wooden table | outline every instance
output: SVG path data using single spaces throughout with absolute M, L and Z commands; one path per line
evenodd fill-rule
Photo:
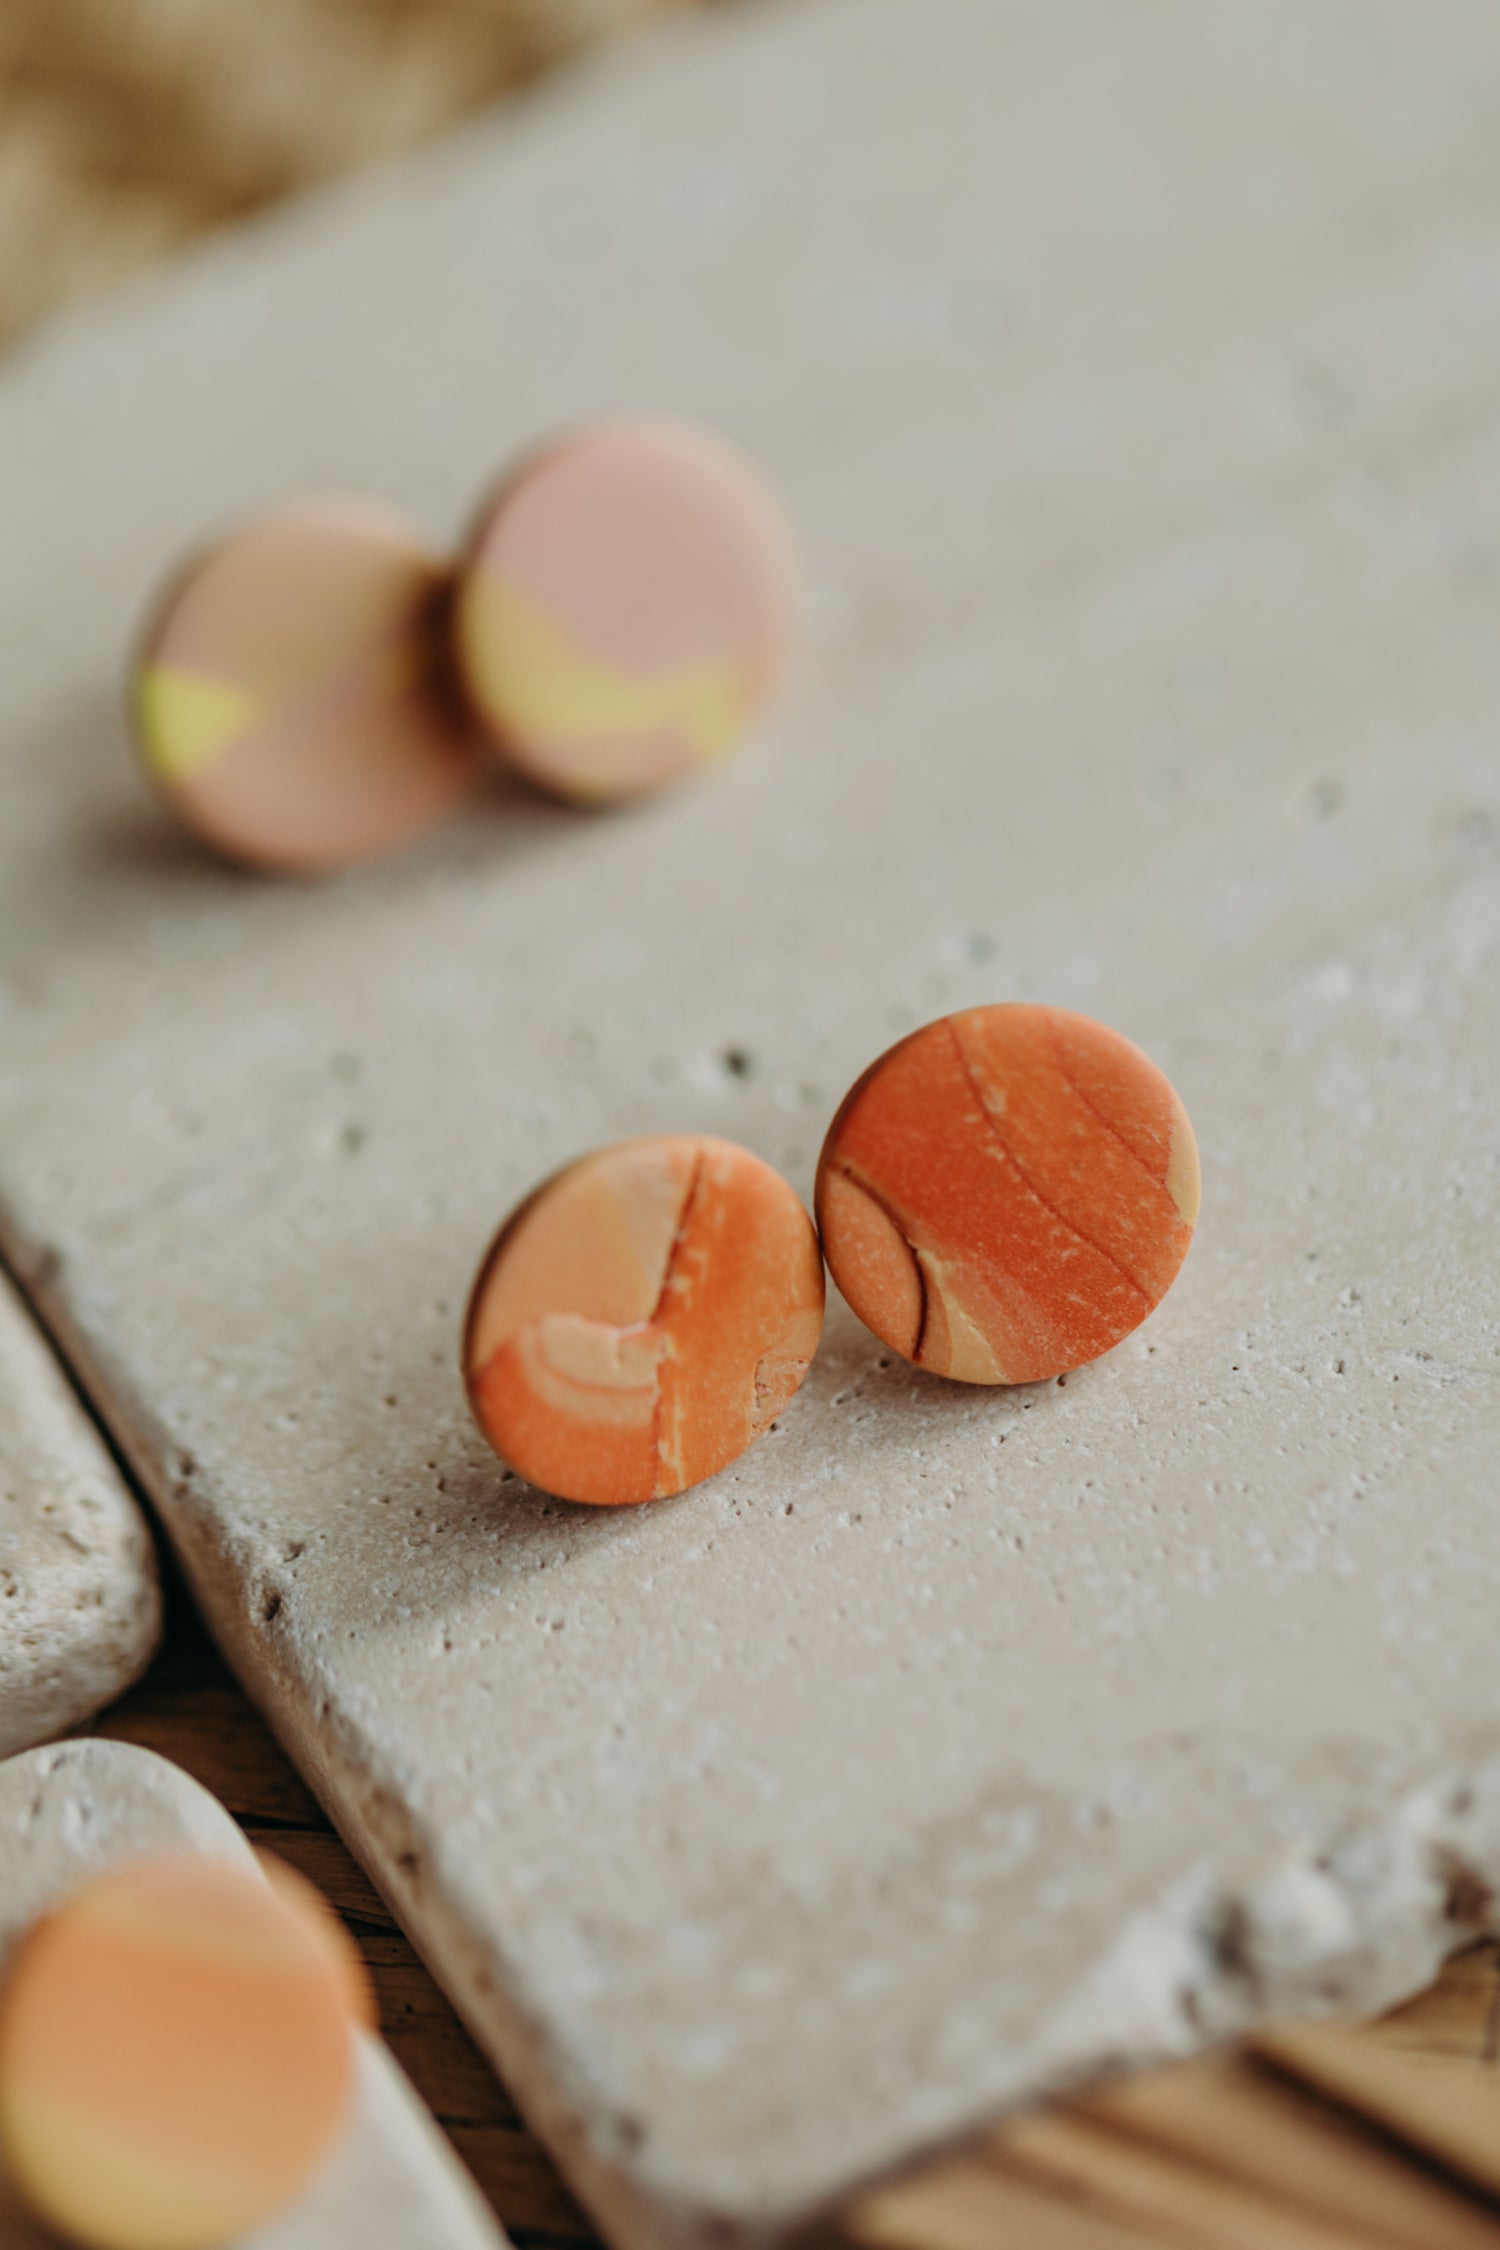
M 1457 1956 L 1432 1991 L 1363 2031 L 1291 2029 L 1248 2049 L 1141 2076 L 999 2129 L 979 2146 L 869 2194 L 831 2232 L 849 2250 L 1263 2250 L 1500 2250 L 1500 1947 L 1487 1943 Z M 593 2250 L 597 2236 L 387 1909 L 217 1654 L 179 1586 L 172 1587 L 166 1645 L 145 1679 L 103 1717 L 95 1731 L 150 1748 L 183 1767 L 222 1800 L 253 1839 L 313 1879 L 342 1916 L 370 1969 L 387 2041 L 521 2250 Z

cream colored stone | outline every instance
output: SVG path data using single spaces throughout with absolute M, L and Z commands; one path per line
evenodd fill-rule
M 150 1537 L 138 1507 L 28 1314 L 0 1273 L 0 1758 L 63 1733 L 119 1695 L 143 1671 L 159 1639 L 162 1607 Z
M 253 1867 L 249 1843 L 218 1802 L 180 1770 L 146 1750 L 110 1741 L 80 1740 L 39 1749 L 0 1764 L 0 1966 L 35 1918 L 83 1880 L 122 1858 L 159 1850 L 192 1849 Z M 381 2042 L 361 2034 L 359 2094 L 352 2129 L 324 2173 L 298 2207 L 245 2245 L 244 2250 L 492 2250 L 505 2241 L 460 2165 Z M 0 2174 L 0 2237 L 7 2250 L 48 2250 L 54 2239 L 31 2226 Z
M 620 2241 L 779 2230 L 851 2181 L 1103 2057 L 1181 2048 L 1274 2006 L 1375 2002 L 1421 1982 L 1500 1869 L 1497 1188 L 1500 1183 L 1500 534 L 1500 17 L 1488 0 L 801 0 L 712 12 L 402 170 L 259 230 L 36 345 L 0 379 L 1 1203 L 7 1240 L 158 1500 L 217 1630 L 516 2089 Z M 179 542 L 296 489 L 372 488 L 447 533 L 498 460 L 562 419 L 616 404 L 695 413 L 747 444 L 778 480 L 810 546 L 815 646 L 798 707 L 730 773 L 621 821 L 587 821 L 506 792 L 415 856 L 327 889 L 254 885 L 180 846 L 137 788 L 114 718 L 121 655 L 143 593 Z M 782 1427 L 704 1492 L 623 1516 L 567 1511 L 507 1482 L 468 1422 L 455 1361 L 463 1294 L 490 1230 L 523 1190 L 575 1150 L 654 1129 L 727 1132 L 809 1183 L 822 1129 L 850 1079 L 902 1029 L 946 1008 L 1015 996 L 1085 1009 L 1139 1040 L 1181 1089 L 1204 1152 L 1204 1217 L 1181 1282 L 1141 1334 L 1063 1387 L 985 1396 L 893 1366 L 842 1310 Z

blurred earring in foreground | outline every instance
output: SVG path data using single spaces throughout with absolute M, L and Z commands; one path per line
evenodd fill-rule
M 287 1867 L 266 1861 L 265 1874 L 193 1851 L 132 1859 L 84 1884 L 24 1936 L 0 1994 L 0 2146 L 7 2174 L 39 2217 L 80 2250 L 222 2250 L 294 2205 L 331 2154 L 347 2123 L 355 2082 L 355 2029 L 374 2022 L 367 1977 L 342 1927 L 312 1887 Z

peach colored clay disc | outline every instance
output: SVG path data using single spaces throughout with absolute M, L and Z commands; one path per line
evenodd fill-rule
M 786 669 L 794 633 L 795 560 L 781 513 L 752 467 L 722 441 L 696 429 L 666 422 L 621 421 L 584 430 L 531 457 L 501 488 L 476 527 L 456 609 L 457 647 L 474 703 L 510 760 L 543 786 L 578 800 L 608 801 L 651 791 L 726 758 L 770 700 Z
M 731 1463 L 771 1423 L 802 1382 L 822 1332 L 824 1270 L 812 1222 L 786 1180 L 746 1149 L 710 1136 L 671 1135 L 624 1142 L 586 1156 L 545 1181 L 506 1222 L 480 1271 L 469 1309 L 463 1358 L 471 1405 L 488 1439 L 517 1472 L 551 1494 L 596 1505 L 636 1503 L 677 1493 Z
M 829 1270 L 852 1308 L 888 1346 L 917 1365 L 960 1380 L 988 1384 L 1038 1381 L 1081 1366 L 1115 1346 L 1147 1317 L 1170 1287 L 1187 1252 L 1199 1208 L 1199 1156 L 1186 1112 L 1167 1078 L 1126 1038 L 1086 1016 L 1018 1003 L 971 1010 L 933 1022 L 889 1050 L 855 1083 L 832 1124 L 820 1158 L 815 1204 Z
M 18 1952 L 0 1998 L 0 2148 L 14 2183 L 44 2221 L 86 2250 L 210 2250 L 238 2239 L 295 2201 L 333 2145 L 349 2106 L 355 2062 L 347 1979 L 325 1932 L 254 1873 L 196 1854 L 137 1860 L 90 1882 L 35 1927 Z
M 445 669 L 452 573 L 398 517 L 361 502 L 330 500 L 288 507 L 245 526 L 189 564 L 169 588 L 152 625 L 133 682 L 133 718 L 145 767 L 191 831 L 230 858 L 280 872 L 317 873 L 382 854 L 423 830 L 475 786 L 481 761 Z

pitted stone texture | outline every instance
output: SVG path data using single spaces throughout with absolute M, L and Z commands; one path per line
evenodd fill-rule
M 0 1764 L 0 1966 L 36 1917 L 78 1884 L 124 1858 L 178 1848 L 205 1852 L 253 1869 L 254 1859 L 243 1834 L 215 1799 L 172 1764 L 140 1748 L 108 1741 L 80 1740 L 32 1751 Z M 243 2250 L 385 2250 L 497 2250 L 506 2242 L 426 2112 L 380 2042 L 360 2033 L 359 2080 L 353 2123 L 336 2155 L 296 2209 L 254 2235 Z M 54 2237 L 33 2227 L 0 2174 L 0 2238 L 8 2250 L 50 2250 Z
M 1102 2057 L 1161 2050 L 1283 2002 L 1378 2002 L 1428 1970 L 1500 1864 L 1484 1769 L 1500 1748 L 1500 1348 L 1496 532 L 1500 519 L 1500 17 L 1488 0 L 1137 0 L 815 0 L 712 12 L 417 164 L 237 242 L 35 348 L 0 378 L 0 737 L 6 812 L 0 851 L 0 1201 L 7 1238 L 152 1488 L 218 1631 L 527 2104 L 621 2238 L 780 2228 L 850 2181 Z M 175 844 L 143 800 L 110 714 L 140 590 L 194 533 L 299 487 L 378 489 L 446 537 L 484 464 L 570 419 L 642 402 L 723 428 L 769 469 L 811 549 L 818 644 L 797 709 L 716 784 L 603 823 L 502 794 L 443 840 L 317 896 L 238 881 Z M 810 1379 L 760 1446 L 699 1492 L 640 1511 L 585 1514 L 506 1482 L 467 1417 L 455 1356 L 464 1291 L 497 1213 L 568 1156 L 637 1132 L 721 1132 L 784 1168 L 802 1195 L 838 1096 L 897 1035 L 941 1012 L 1006 998 L 1048 1001 L 1116 1025 L 1168 1071 L 1203 1150 L 1204 1212 L 1183 1276 L 1145 1330 L 1062 1387 L 976 1393 L 908 1370 L 836 1307 Z
M 161 1601 L 150 1535 L 135 1501 L 23 1305 L 0 1273 L 0 1757 L 65 1733 L 119 1695 L 145 1668 L 160 1636 Z

